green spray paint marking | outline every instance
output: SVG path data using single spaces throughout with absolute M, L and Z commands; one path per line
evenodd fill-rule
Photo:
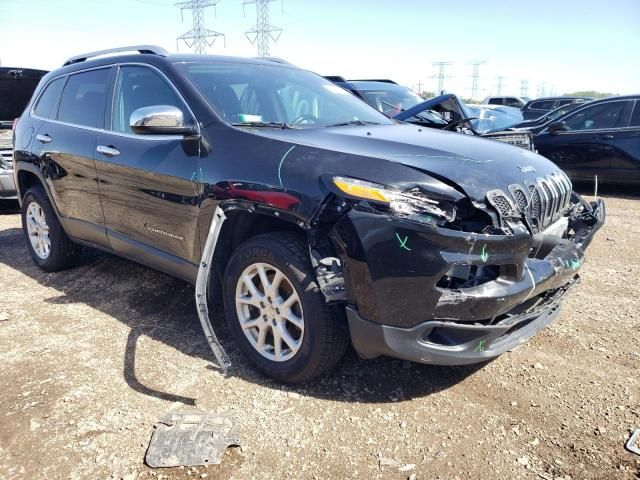
M 480 340 L 480 341 L 474 351 L 475 352 L 483 352 L 485 349 L 486 339 L 484 340 Z
M 571 263 L 571 268 L 573 268 L 575 270 L 580 267 L 580 260 L 576 259 L 572 259 L 570 263 Z
M 487 259 L 488 261 L 489 255 L 487 251 L 486 253 L 486 244 L 484 244 L 481 253 L 481 257 L 482 261 L 486 263 Z
M 281 188 L 283 185 L 281 174 L 281 169 L 284 161 L 288 155 L 296 146 L 294 145 L 284 154 L 278 166 L 278 177 Z
M 408 240 L 408 236 L 405 236 L 404 240 L 396 233 L 395 235 L 400 243 L 400 247 L 403 248 L 408 251 L 411 251 L 411 249 L 406 245 Z

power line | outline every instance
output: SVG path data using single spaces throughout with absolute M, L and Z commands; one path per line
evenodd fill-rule
M 471 99 L 475 99 L 478 90 L 479 74 L 479 66 L 485 64 L 489 60 L 484 60 L 482 61 L 474 61 L 469 63 L 472 65 L 473 71 L 472 76 Z
M 270 55 L 270 41 L 277 42 L 282 33 L 282 28 L 276 27 L 269 23 L 269 4 L 276 0 L 245 0 L 243 4 L 243 10 L 246 5 L 252 4 L 256 4 L 256 26 L 245 32 L 248 39 L 253 45 L 257 45 L 258 51 L 258 56 L 262 57 L 266 57 Z
M 446 74 L 445 71 L 446 67 L 452 65 L 452 62 L 438 61 L 440 62 L 432 62 L 432 66 L 437 68 L 438 72 L 430 77 L 438 79 L 438 94 L 442 93 L 444 85 L 445 78 L 451 78 L 451 76 Z
M 218 37 L 225 37 L 223 33 L 208 29 L 204 25 L 204 8 L 211 6 L 215 7 L 221 0 L 189 0 L 176 3 L 175 5 L 181 9 L 181 14 L 186 10 L 192 10 L 193 28 L 187 32 L 177 37 L 177 44 L 182 41 L 197 54 L 204 54 L 207 47 L 211 47 Z

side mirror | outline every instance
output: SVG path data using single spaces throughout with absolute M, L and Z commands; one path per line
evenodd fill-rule
M 558 132 L 570 130 L 564 121 L 559 121 L 550 124 L 547 129 L 550 134 L 557 134 Z
M 156 106 L 143 107 L 136 110 L 131 114 L 130 121 L 130 127 L 134 133 L 143 134 L 161 134 L 188 135 L 196 133 L 195 125 L 185 125 L 183 112 L 176 107 L 167 105 L 154 105 Z

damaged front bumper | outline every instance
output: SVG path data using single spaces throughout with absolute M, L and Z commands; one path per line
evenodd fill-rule
M 576 284 L 586 248 L 606 217 L 604 203 L 596 200 L 582 214 L 569 220 L 570 239 L 563 239 L 550 232 L 537 235 L 489 235 L 461 232 L 356 210 L 350 211 L 336 227 L 335 233 L 343 250 L 348 299 L 347 315 L 353 346 L 363 358 L 372 358 L 383 355 L 425 363 L 459 365 L 481 362 L 495 357 L 516 347 L 534 335 L 554 319 L 567 292 Z

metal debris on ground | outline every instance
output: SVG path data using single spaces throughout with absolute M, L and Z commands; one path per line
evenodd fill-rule
M 640 428 L 637 428 L 632 434 L 625 446 L 629 451 L 638 455 L 640 455 L 640 444 L 639 446 L 638 441 L 640 438 Z
M 236 433 L 236 423 L 237 417 L 228 413 L 214 413 L 202 411 L 182 412 L 173 411 L 166 414 L 155 427 L 145 458 L 147 465 L 153 468 L 163 467 L 196 466 L 215 464 L 219 464 L 226 449 L 232 445 L 237 446 L 241 443 Z

